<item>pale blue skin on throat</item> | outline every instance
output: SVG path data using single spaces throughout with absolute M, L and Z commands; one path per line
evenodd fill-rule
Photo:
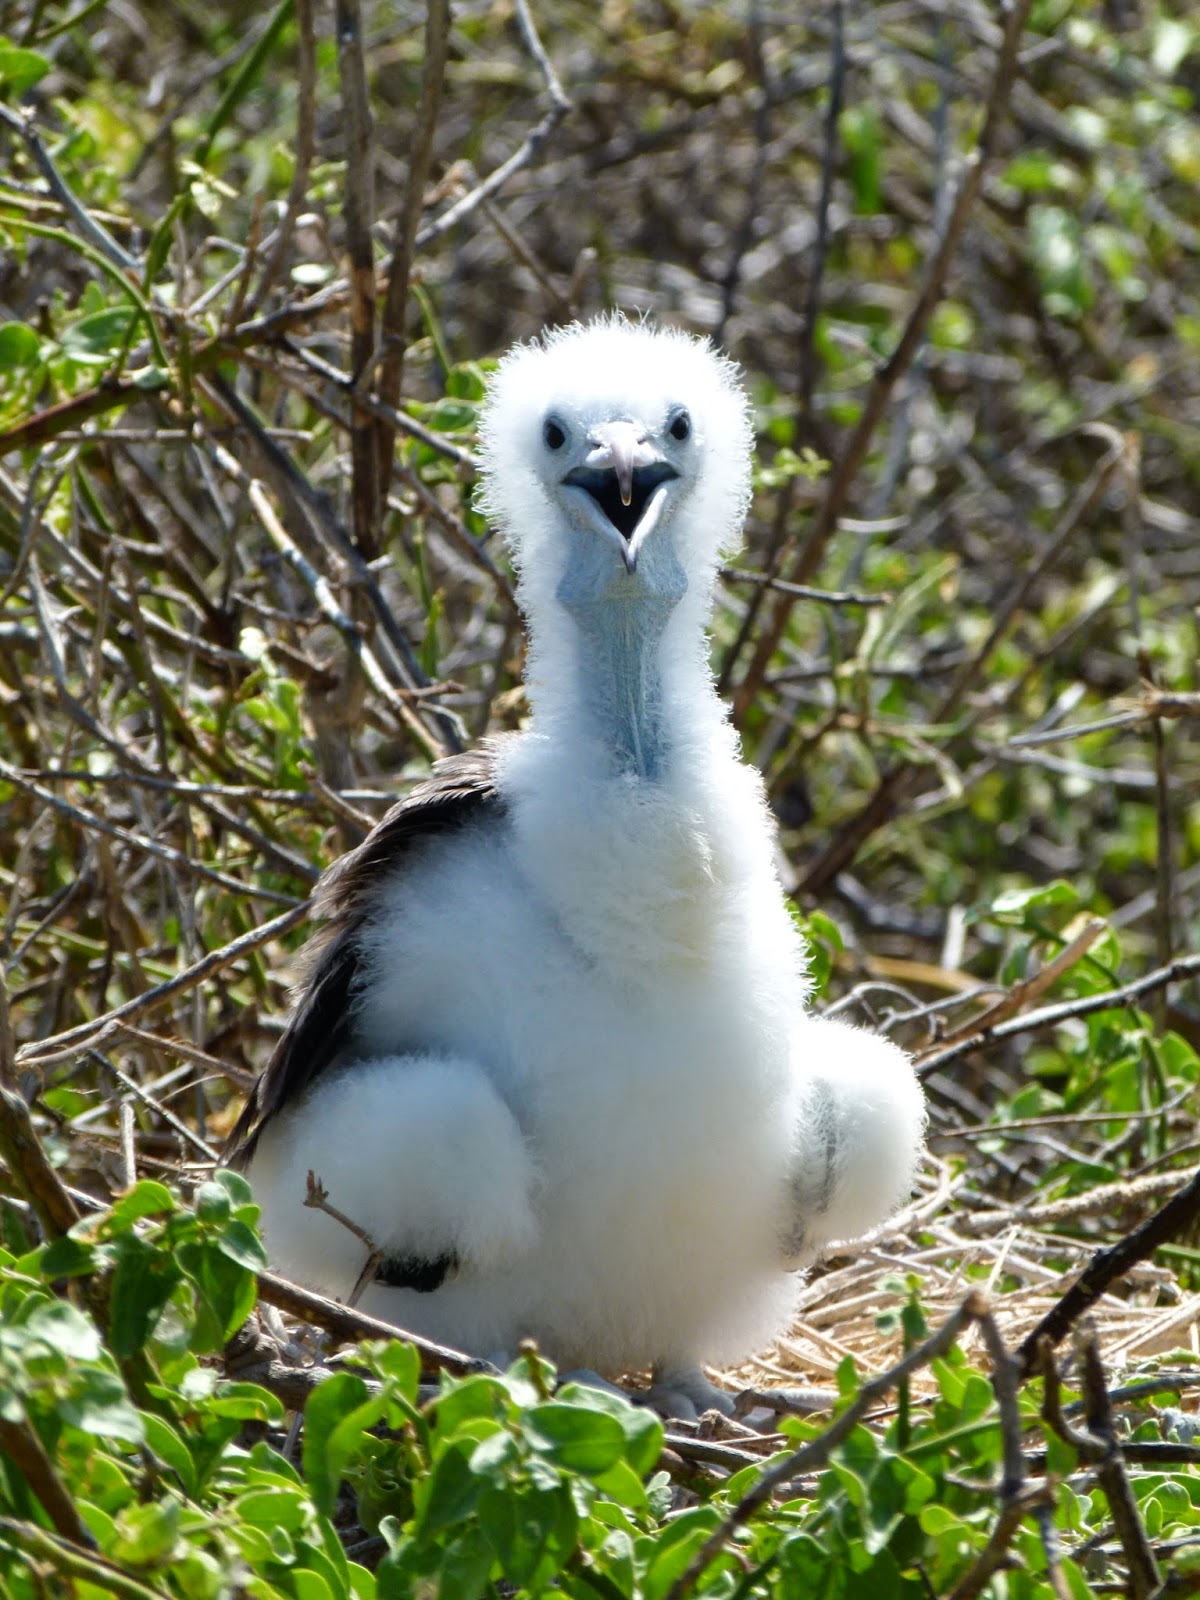
M 636 572 L 628 573 L 614 545 L 590 529 L 572 527 L 564 574 L 556 596 L 575 622 L 580 634 L 575 658 L 580 701 L 597 737 L 611 754 L 614 772 L 656 781 L 665 769 L 671 750 L 664 717 L 660 653 L 663 636 L 674 609 L 687 589 L 687 578 L 666 528 L 659 524 L 640 553 Z

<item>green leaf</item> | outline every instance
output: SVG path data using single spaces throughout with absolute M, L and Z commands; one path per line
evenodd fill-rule
M 165 1497 L 160 1501 L 128 1507 L 117 1516 L 117 1541 L 106 1553 L 112 1559 L 124 1565 L 137 1568 L 155 1567 L 166 1563 L 175 1551 L 179 1536 L 181 1505 L 176 1499 Z
M 108 1438 L 123 1439 L 140 1446 L 144 1439 L 144 1431 L 141 1417 L 130 1401 L 120 1377 L 116 1373 L 97 1367 L 78 1368 L 78 1380 L 72 1392 L 60 1405 L 60 1413 L 65 1420 L 86 1433 Z
M 379 1420 L 386 1409 L 386 1395 L 371 1396 L 365 1381 L 355 1373 L 337 1373 L 319 1385 L 306 1404 L 303 1456 L 303 1470 L 315 1503 L 325 1515 L 332 1515 L 345 1465 L 358 1448 L 364 1431 Z
M 176 1474 L 185 1493 L 191 1498 L 196 1494 L 196 1475 L 192 1457 L 182 1437 L 164 1418 L 154 1413 L 142 1411 L 139 1415 L 143 1426 L 145 1448 L 164 1466 Z
M 101 1232 L 106 1237 L 129 1231 L 136 1222 L 150 1216 L 169 1214 L 177 1210 L 177 1203 L 170 1190 L 160 1183 L 150 1179 L 142 1179 L 118 1199 L 102 1222 Z
M 534 1408 L 525 1415 L 525 1430 L 536 1449 L 556 1465 L 569 1471 L 590 1475 L 603 1472 L 621 1459 L 625 1451 L 625 1430 L 615 1417 L 588 1404 L 551 1402 Z
M 624 1434 L 625 1457 L 635 1472 L 644 1477 L 656 1467 L 662 1452 L 664 1432 L 660 1418 L 648 1407 L 635 1405 L 625 1398 L 587 1385 L 567 1384 L 559 1391 L 557 1399 L 568 1402 L 573 1406 L 599 1411 L 616 1420 Z
M 486 1488 L 479 1498 L 476 1509 L 479 1524 L 500 1561 L 504 1575 L 510 1582 L 536 1592 L 546 1586 L 568 1561 L 575 1550 L 578 1515 L 566 1484 L 551 1490 L 529 1489 L 516 1494 L 510 1486 Z
M 48 1282 L 86 1275 L 94 1271 L 98 1262 L 98 1252 L 94 1246 L 68 1234 L 60 1236 L 47 1245 L 41 1252 L 38 1263 L 39 1274 Z
M 111 1286 L 109 1335 L 114 1354 L 120 1359 L 125 1359 L 141 1349 L 151 1335 L 165 1306 L 182 1275 L 173 1258 L 165 1251 L 132 1233 L 119 1235 L 115 1245 L 116 1264 Z
M 253 1191 L 249 1183 L 243 1175 L 238 1172 L 224 1168 L 219 1168 L 213 1172 L 209 1181 L 223 1189 L 228 1196 L 232 1206 L 237 1210 L 254 1203 Z
M 471 1469 L 466 1446 L 454 1445 L 444 1451 L 435 1464 L 432 1474 L 414 1487 L 414 1495 L 419 1507 L 417 1525 L 422 1537 L 427 1538 L 462 1521 L 473 1512 L 479 1495 L 488 1485 L 488 1478 L 478 1475 Z
M 222 1381 L 217 1386 L 205 1409 L 212 1415 L 247 1421 L 279 1424 L 286 1414 L 282 1402 L 270 1391 L 254 1383 Z
M 193 1202 L 195 1213 L 201 1221 L 211 1224 L 219 1224 L 228 1221 L 232 1212 L 232 1201 L 225 1187 L 212 1181 L 206 1181 L 196 1191 Z
M 1079 891 L 1071 884 L 1063 880 L 1056 880 L 1051 883 L 1030 888 L 1013 888 L 1002 892 L 993 899 L 989 913 L 995 920 L 1027 927 L 1030 913 L 1053 909 L 1057 911 L 1075 911 L 1080 905 Z
M 646 1562 L 644 1589 L 646 1600 L 660 1600 L 680 1577 L 721 1520 L 718 1513 L 712 1506 L 702 1506 L 683 1513 L 652 1542 L 648 1541 L 643 1555 Z M 706 1570 L 706 1579 L 711 1585 L 718 1561 Z M 827 1550 L 824 1554 L 824 1570 L 828 1571 L 829 1558 Z M 797 1596 L 805 1591 L 795 1590 Z M 701 1593 L 711 1592 L 702 1588 Z
M 259 1237 L 242 1221 L 232 1218 L 223 1229 L 216 1242 L 218 1248 L 227 1258 L 254 1273 L 265 1270 L 269 1264 L 266 1251 Z
M 486 381 L 484 373 L 478 363 L 471 361 L 458 364 L 450 368 L 446 376 L 446 394 L 450 397 L 475 402 L 482 401 L 486 388 Z
M 0 371 L 10 371 L 33 366 L 37 360 L 41 349 L 41 342 L 37 333 L 31 326 L 19 321 L 9 321 L 0 326 Z
M 89 1318 L 65 1301 L 52 1300 L 36 1307 L 25 1324 L 26 1332 L 70 1359 L 87 1362 L 96 1361 L 101 1355 L 102 1347 L 99 1332 Z
M 107 365 L 125 345 L 131 334 L 132 327 L 142 314 L 130 304 L 111 307 L 84 317 L 66 330 L 62 338 L 63 351 L 80 365 Z
M 1081 246 L 1081 231 L 1078 217 L 1061 206 L 1035 204 L 1029 208 L 1027 221 L 1030 253 L 1047 311 L 1052 315 L 1070 319 L 1078 317 L 1092 304 L 1093 294 L 1087 278 Z
M 848 159 L 850 181 L 855 194 L 856 208 L 860 213 L 873 214 L 879 212 L 882 192 L 883 150 L 882 127 L 878 113 L 870 104 L 864 102 L 844 109 L 839 119 L 838 128 Z
M 3 86 L 6 98 L 20 99 L 50 71 L 51 63 L 46 57 L 34 51 L 13 45 L 6 37 L 0 36 L 0 82 Z
M 230 1257 L 219 1239 L 212 1242 L 189 1242 L 178 1247 L 176 1257 L 196 1290 L 197 1316 L 190 1340 L 190 1348 L 198 1354 L 219 1349 L 245 1320 L 253 1308 L 257 1292 L 255 1273 Z

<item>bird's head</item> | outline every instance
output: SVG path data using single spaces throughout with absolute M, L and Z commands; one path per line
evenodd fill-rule
M 678 331 L 606 318 L 550 332 L 541 342 L 518 346 L 503 359 L 492 380 L 482 422 L 484 477 L 480 504 L 505 533 L 529 598 L 550 588 L 567 605 L 650 596 L 675 601 L 690 586 L 707 589 L 720 556 L 737 546 L 748 498 L 751 436 L 746 401 L 735 367 L 705 342 Z

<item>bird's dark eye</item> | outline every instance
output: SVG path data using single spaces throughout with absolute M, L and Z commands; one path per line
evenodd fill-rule
M 674 439 L 681 442 L 689 437 L 691 430 L 691 418 L 685 409 L 676 414 L 669 426 L 669 432 Z
M 555 419 L 551 418 L 546 420 L 543 426 L 543 441 L 550 450 L 559 450 L 566 443 L 566 432 Z

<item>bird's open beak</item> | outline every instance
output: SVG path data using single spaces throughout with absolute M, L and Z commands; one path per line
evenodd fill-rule
M 622 505 L 627 507 L 631 506 L 635 467 L 652 463 L 657 454 L 646 442 L 644 428 L 636 422 L 621 420 L 598 425 L 589 432 L 589 442 L 594 446 L 585 459 L 585 467 L 602 470 L 610 469 L 615 473 Z
M 589 450 L 582 462 L 564 478 L 565 485 L 585 491 L 600 512 L 604 531 L 615 543 L 630 574 L 636 570 L 638 554 L 659 517 L 665 492 L 661 486 L 679 475 L 652 444 L 642 423 L 629 420 L 615 420 L 595 425 L 588 433 Z

